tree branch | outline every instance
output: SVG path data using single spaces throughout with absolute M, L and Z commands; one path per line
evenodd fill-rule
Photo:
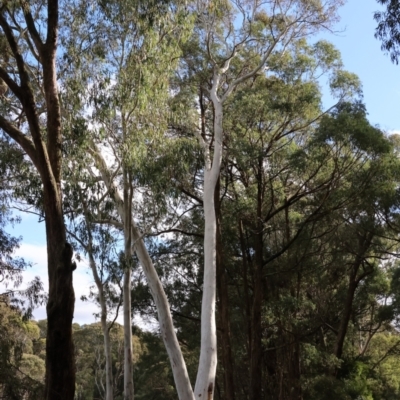
M 15 95 L 20 101 L 22 97 L 21 89 L 19 85 L 13 80 L 4 68 L 0 66 L 0 78 L 6 83 L 9 88 Z
M 9 136 L 19 144 L 28 155 L 31 159 L 35 166 L 35 167 L 39 169 L 39 165 L 38 163 L 36 149 L 32 141 L 18 129 L 6 119 L 0 115 L 0 128 L 6 132 Z
M 41 61 L 43 49 L 43 43 L 37 30 L 31 13 L 29 9 L 29 5 L 26 1 L 24 4 L 24 15 L 26 23 L 29 33 L 32 38 L 38 53 Z
M 161 231 L 156 231 L 158 232 L 151 234 L 146 235 L 149 236 L 157 236 L 166 233 L 170 233 L 174 232 L 181 233 L 185 235 L 198 237 L 200 238 L 204 238 L 204 235 L 200 233 L 194 232 L 188 232 L 181 229 L 175 228 L 170 228 L 172 229 L 168 229 Z

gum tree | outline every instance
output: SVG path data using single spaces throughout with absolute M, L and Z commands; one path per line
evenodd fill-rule
M 111 223 L 112 219 L 123 232 L 125 261 L 123 286 L 124 298 L 123 304 L 125 341 L 124 376 L 124 398 L 133 399 L 133 385 L 131 299 L 131 268 L 134 251 L 146 275 L 150 290 L 157 307 L 161 333 L 169 355 L 179 398 L 190 399 L 193 393 L 174 328 L 168 300 L 143 240 L 143 236 L 135 220 L 135 206 L 137 194 L 136 176 L 146 155 L 147 147 L 156 146 L 167 125 L 169 111 L 165 104 L 168 99 L 168 80 L 179 56 L 179 43 L 188 33 L 192 18 L 179 2 L 152 3 L 110 2 L 102 5 L 88 4 L 66 7 L 66 16 L 76 13 L 71 35 L 64 35 L 67 64 L 67 87 L 74 89 L 65 92 L 66 114 L 72 130 L 81 123 L 87 126 L 83 138 L 78 135 L 71 140 L 81 144 L 90 156 L 80 164 L 92 174 L 95 181 L 102 181 L 104 185 L 101 196 L 105 199 L 112 199 L 114 204 L 113 214 L 105 213 L 96 222 Z M 90 19 L 75 10 L 87 7 L 97 9 Z M 89 48 L 89 53 L 82 57 L 82 48 Z
M 196 133 L 204 154 L 204 177 L 203 198 L 205 226 L 204 231 L 204 271 L 201 319 L 201 345 L 199 365 L 195 388 L 195 397 L 213 399 L 217 361 L 217 338 L 215 317 L 217 292 L 216 279 L 217 267 L 216 240 L 217 222 L 215 210 L 215 188 L 219 179 L 223 156 L 223 149 L 225 137 L 224 126 L 224 104 L 234 91 L 246 82 L 267 71 L 269 62 L 272 57 L 282 57 L 290 44 L 301 38 L 306 37 L 335 22 L 336 10 L 342 2 L 330 1 L 325 2 L 313 1 L 293 1 L 277 0 L 266 3 L 262 2 L 232 1 L 221 0 L 216 2 L 201 1 L 198 5 L 198 25 L 196 31 L 198 45 L 202 53 L 205 67 L 201 74 L 202 78 L 200 93 L 200 126 Z M 204 100 L 211 102 L 213 121 L 211 128 L 205 124 Z M 251 396 L 255 399 L 261 397 L 261 385 L 254 383 Z M 254 314 L 253 318 L 261 317 Z
M 400 25 L 400 3 L 396 0 L 377 0 L 377 2 L 386 8 L 382 11 L 378 11 L 374 13 L 374 18 L 378 23 L 375 34 L 375 37 L 379 39 L 382 43 L 381 48 L 390 55 L 391 61 L 398 64 L 400 52 L 400 33 L 399 29 Z
M 74 349 L 72 339 L 72 321 L 75 301 L 72 280 L 73 265 L 72 260 L 73 251 L 70 244 L 66 242 L 66 233 L 63 216 L 63 205 L 61 189 L 61 167 L 63 138 L 59 94 L 57 82 L 56 58 L 59 24 L 59 2 L 55 0 L 44 2 L 19 1 L 15 2 L 0 1 L 0 38 L 2 50 L 0 54 L 0 76 L 2 83 L 0 129 L 20 146 L 39 173 L 42 185 L 42 201 L 45 218 L 48 264 L 49 294 L 47 308 L 48 328 L 46 346 L 46 366 L 45 399 L 74 399 L 75 385 Z

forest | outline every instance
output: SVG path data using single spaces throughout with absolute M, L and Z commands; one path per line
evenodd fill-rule
M 0 0 L 0 295 L 0 400 L 200 400 L 396 400 L 400 398 L 400 134 L 386 132 L 369 122 L 360 79 L 346 69 L 338 50 L 318 34 L 335 29 L 342 0 Z M 23 273 L 33 265 L 14 254 L 22 240 L 9 234 L 6 227 L 20 220 L 22 211 L 36 214 L 46 229 L 48 275 L 24 282 Z M 397 65 L 400 52 L 400 1 L 377 0 L 375 35 L 390 60 Z M 96 322 L 81 325 L 73 321 L 75 309 L 74 270 L 87 267 L 95 283 L 85 300 L 97 304 Z M 47 319 L 37 321 L 32 318 L 34 308 L 46 304 Z M 335 104 L 326 110 L 321 99 L 328 90 Z

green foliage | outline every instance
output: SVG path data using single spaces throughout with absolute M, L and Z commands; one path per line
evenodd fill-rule
M 221 77 L 220 96 L 232 82 L 257 66 L 269 44 L 305 9 L 310 26 L 296 32 L 291 42 L 273 49 L 264 69 L 238 85 L 224 104 L 224 157 L 216 199 L 220 242 L 218 246 L 218 368 L 216 398 L 228 398 L 226 375 L 230 372 L 237 400 L 249 400 L 251 381 L 258 380 L 263 398 L 280 399 L 301 398 L 305 400 L 398 399 L 400 392 L 400 339 L 397 331 L 400 312 L 400 270 L 397 262 L 399 221 L 400 139 L 369 124 L 358 77 L 344 70 L 338 50 L 325 40 L 310 44 L 305 37 L 322 21 L 329 25 L 338 1 L 324 15 L 319 1 L 281 1 L 288 14 L 274 13 L 267 1 L 264 9 L 249 16 L 235 3 L 222 0 L 187 6 L 181 1 L 82 1 L 62 2 L 61 48 L 59 62 L 64 142 L 62 150 L 64 159 L 63 192 L 72 245 L 87 256 L 89 245 L 104 289 L 108 310 L 120 307 L 119 287 L 124 269 L 133 268 L 132 312 L 152 321 L 156 314 L 148 287 L 135 257 L 126 261 L 120 245 L 122 226 L 111 191 L 106 188 L 93 157 L 95 151 L 102 153 L 117 190 L 129 187 L 133 202 L 132 211 L 167 293 L 190 378 L 194 381 L 198 360 L 203 264 L 203 156 L 196 135 L 207 139 L 212 153 L 214 113 L 208 91 L 213 81 L 213 67 L 220 69 L 233 49 L 237 50 L 228 70 Z M 44 371 L 46 321 L 27 322 L 8 307 L 1 308 L 1 344 L 0 390 L 22 398 L 39 398 Z M 170 364 L 159 334 L 133 329 L 135 395 L 136 399 L 176 399 Z M 99 323 L 74 327 L 77 374 L 76 399 L 89 400 L 104 397 L 104 340 Z M 42 212 L 41 183 L 26 158 L 15 146 L 4 140 L 0 142 L 1 193 L 6 193 L 0 211 L 0 229 L 6 223 L 9 192 Z M 115 323 L 111 332 L 115 400 L 122 399 L 123 329 Z M 10 256 L 18 242 L 0 231 L 0 274 L 18 279 L 22 265 Z M 321 109 L 321 76 L 327 80 L 338 103 L 328 113 Z M 10 110 L 11 103 L 1 102 L 1 112 Z M 98 293 L 93 289 L 88 297 L 97 301 Z M 233 361 L 225 361 L 227 348 Z
M 25 321 L 22 317 L 20 311 L 10 306 L 4 302 L 0 302 L 0 397 L 10 399 L 19 399 L 38 400 L 43 398 L 44 378 L 45 371 L 44 364 L 44 360 L 34 353 L 34 344 L 39 338 L 39 329 L 34 321 Z
M 143 332 L 138 328 L 133 328 L 133 350 L 134 368 L 135 398 L 142 399 L 172 399 L 176 398 L 172 375 L 170 370 L 168 357 L 162 342 L 158 335 L 148 332 Z M 74 337 L 77 359 L 77 377 L 76 398 L 82 400 L 92 400 L 104 396 L 104 346 L 100 323 L 80 326 L 75 323 L 74 330 Z M 123 357 L 123 327 L 116 323 L 110 330 L 111 335 L 114 383 L 114 399 L 122 399 Z
M 400 39 L 399 24 L 400 6 L 398 0 L 377 0 L 378 3 L 386 7 L 384 11 L 375 12 L 374 17 L 378 24 L 375 34 L 375 37 L 382 41 L 382 45 L 381 46 L 382 50 L 389 54 L 392 61 L 398 64 L 399 50 Z

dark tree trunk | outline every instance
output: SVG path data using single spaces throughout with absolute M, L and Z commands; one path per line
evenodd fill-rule
M 47 306 L 47 313 L 48 327 L 46 345 L 46 366 L 45 399 L 73 399 L 75 390 L 75 371 L 74 350 L 72 338 L 72 323 L 75 300 L 72 279 L 73 266 L 72 261 L 72 248 L 66 241 L 64 224 L 61 211 L 61 199 L 53 193 L 49 195 L 45 190 L 45 210 L 49 282 L 49 300 Z
M 252 312 L 251 327 L 252 325 L 251 331 L 252 335 L 251 340 L 251 353 L 250 376 L 251 394 L 250 399 L 252 400 L 261 399 L 262 387 L 262 329 L 261 316 L 263 296 L 262 269 L 260 265 L 255 265 L 254 291 Z
M 262 398 L 262 326 L 261 313 L 264 294 L 263 273 L 263 225 L 262 214 L 263 194 L 264 190 L 262 174 L 262 159 L 260 158 L 258 167 L 257 178 L 258 183 L 257 194 L 257 220 L 255 224 L 255 232 L 253 236 L 255 253 L 253 281 L 254 292 L 252 309 L 251 330 L 251 352 L 250 375 L 250 400 L 257 400 Z
M 216 280 L 217 284 L 218 302 L 217 304 L 219 317 L 222 341 L 221 340 L 222 354 L 222 363 L 224 374 L 224 400 L 235 400 L 235 388 L 233 374 L 234 367 L 232 354 L 231 343 L 229 308 L 229 303 L 227 283 L 225 268 L 223 264 L 223 248 L 221 240 L 221 215 L 220 192 L 220 179 L 218 179 L 215 191 L 215 206 L 217 227 L 216 234 L 216 253 L 217 273 Z
M 248 361 L 250 365 L 251 355 L 251 340 L 252 336 L 251 329 L 251 305 L 249 293 L 249 284 L 248 279 L 249 269 L 249 265 L 251 261 L 247 249 L 245 239 L 243 226 L 243 222 L 240 220 L 238 225 L 240 242 L 242 257 L 242 267 L 243 289 L 243 297 L 245 301 L 245 313 L 244 318 L 247 334 L 247 340 L 246 345 Z
M 373 236 L 373 232 L 369 232 L 360 238 L 359 248 L 354 262 L 351 267 L 349 274 L 349 280 L 346 298 L 336 340 L 334 351 L 335 356 L 338 358 L 342 357 L 344 343 L 353 308 L 353 303 L 356 290 L 360 281 L 373 271 L 366 271 L 359 276 L 357 276 L 367 251 L 371 244 Z
M 300 345 L 299 340 L 290 334 L 286 334 L 282 332 L 281 336 L 280 347 L 278 355 L 277 365 L 279 365 L 280 371 L 277 378 L 278 384 L 276 388 L 276 394 L 275 398 L 279 400 L 302 400 L 302 393 L 300 381 Z
M 47 116 L 46 134 L 44 136 L 37 112 L 37 106 L 25 60 L 28 56 L 22 53 L 7 17 L 6 4 L 0 10 L 0 26 L 8 43 L 15 62 L 18 79 L 14 80 L 0 65 L 0 77 L 19 100 L 30 131 L 30 137 L 11 121 L 0 115 L 0 128 L 20 145 L 30 158 L 41 176 L 43 187 L 43 197 L 46 228 L 48 263 L 49 294 L 47 307 L 48 325 L 46 348 L 45 400 L 73 400 L 75 389 L 75 373 L 74 350 L 72 338 L 72 323 L 75 301 L 72 280 L 72 273 L 75 266 L 72 262 L 73 249 L 66 241 L 66 232 L 63 217 L 61 185 L 61 167 L 62 161 L 61 146 L 62 142 L 61 117 L 56 74 L 56 58 L 58 27 L 58 0 L 48 0 L 47 30 L 46 41 L 43 42 L 37 30 L 28 3 L 19 11 L 25 18 L 27 32 L 40 60 L 43 76 L 43 90 L 45 97 Z

